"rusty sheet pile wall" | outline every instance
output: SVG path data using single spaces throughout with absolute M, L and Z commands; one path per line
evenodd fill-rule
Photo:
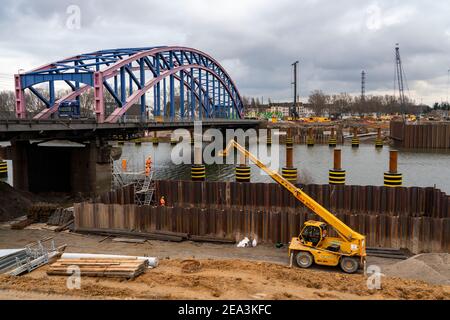
M 315 144 L 327 144 L 329 143 L 331 127 L 314 127 L 313 136 Z M 308 135 L 308 127 L 289 127 L 292 131 L 293 139 L 294 144 L 306 144 L 307 139 Z M 342 129 L 338 129 L 335 133 L 338 144 L 344 144 L 344 137 Z M 286 144 L 286 136 L 284 135 L 279 136 L 279 140 L 281 144 Z M 281 131 L 285 131 L 285 128 L 277 128 Z
M 450 149 L 450 123 L 438 123 L 412 124 L 408 124 L 398 121 L 391 121 L 390 126 L 390 135 L 394 142 L 394 147 L 413 148 L 438 149 Z
M 132 204 L 96 203 L 83 203 L 75 205 L 75 228 L 83 228 L 131 230 L 145 232 L 160 230 L 218 237 L 240 239 L 244 236 L 255 236 L 261 241 L 271 243 L 281 242 L 287 243 L 292 236 L 298 235 L 301 226 L 306 220 L 319 218 L 277 185 L 260 183 L 250 184 L 227 182 L 198 182 L 165 180 L 156 182 L 157 199 L 164 194 L 168 207 L 138 207 Z M 434 188 L 391 188 L 368 186 L 347 186 L 307 185 L 302 189 L 309 194 L 357 231 L 366 235 L 369 246 L 407 248 L 413 252 L 450 252 L 450 197 Z

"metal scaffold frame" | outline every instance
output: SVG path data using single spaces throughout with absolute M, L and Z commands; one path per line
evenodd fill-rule
M 135 204 L 140 206 L 147 205 L 151 205 L 154 201 L 153 197 L 155 192 L 155 184 L 153 180 L 153 171 L 150 171 L 148 175 L 144 171 L 138 172 L 130 172 L 124 171 L 111 159 L 112 176 L 111 187 L 112 191 L 122 188 L 125 186 L 132 184 L 134 185 L 134 200 Z

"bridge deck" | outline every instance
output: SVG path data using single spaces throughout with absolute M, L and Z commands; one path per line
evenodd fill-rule
M 194 129 L 194 121 L 179 120 L 169 121 L 126 122 L 120 123 L 96 123 L 95 120 L 37 120 L 25 119 L 23 120 L 15 119 L 13 120 L 0 120 L 0 140 L 9 140 L 13 138 L 22 139 L 32 139 L 40 137 L 51 137 L 56 138 L 63 137 L 78 136 L 83 139 L 89 136 L 103 135 L 110 136 L 116 134 L 135 134 L 147 130 L 154 131 L 173 130 L 179 128 Z M 201 121 L 203 128 L 210 128 L 212 127 L 225 129 L 230 128 L 253 128 L 258 127 L 262 122 L 258 120 L 248 120 L 206 119 Z

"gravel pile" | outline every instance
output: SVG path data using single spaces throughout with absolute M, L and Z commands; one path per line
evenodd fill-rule
M 425 254 L 420 254 L 386 267 L 382 272 L 387 275 L 393 277 L 421 280 L 433 284 L 450 285 L 450 254 L 446 253 L 427 253 Z

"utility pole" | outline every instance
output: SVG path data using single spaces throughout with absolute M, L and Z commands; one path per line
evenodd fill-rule
M 447 88 L 447 104 L 449 104 L 449 95 L 450 79 L 450 67 L 448 70 Z
M 297 66 L 299 62 L 298 60 L 293 63 L 292 62 L 293 69 L 293 73 L 294 77 L 293 78 L 294 80 L 292 84 L 294 85 L 294 92 L 293 107 L 291 108 L 290 115 L 292 117 L 298 117 L 298 114 L 296 109 L 297 105 Z
M 364 102 L 365 100 L 365 88 L 366 74 L 364 70 L 363 70 L 361 74 L 361 102 Z

